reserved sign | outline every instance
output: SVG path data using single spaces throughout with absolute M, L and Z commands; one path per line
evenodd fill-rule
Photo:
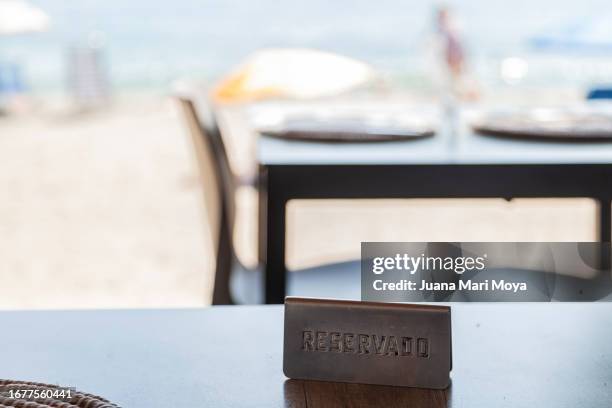
M 451 360 L 451 314 L 449 306 L 439 306 L 349 301 L 287 297 L 285 303 L 284 351 L 283 368 L 288 378 L 442 389 L 447 388 L 450 382 Z

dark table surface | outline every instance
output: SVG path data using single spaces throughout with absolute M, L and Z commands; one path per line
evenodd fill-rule
M 125 408 L 190 407 L 264 407 L 371 406 L 400 407 L 606 407 L 612 406 L 612 304 L 558 304 L 453 304 L 453 367 L 451 388 L 443 391 L 286 380 L 282 372 L 283 310 L 281 306 L 217 307 L 193 310 L 36 312 L 1 312 L 0 319 L 3 337 L 0 353 L 0 378 L 39 381 L 77 387 L 81 390 L 102 395 Z

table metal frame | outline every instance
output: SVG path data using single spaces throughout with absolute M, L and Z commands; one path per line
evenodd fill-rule
M 283 303 L 286 290 L 286 277 L 287 271 L 285 259 L 286 239 L 286 205 L 292 199 L 330 199 L 489 198 L 593 198 L 598 204 L 598 239 L 602 242 L 610 242 L 612 233 L 611 207 L 612 193 L 612 163 L 578 164 L 551 163 L 543 164 L 476 164 L 453 163 L 447 164 L 398 164 L 392 165 L 370 164 L 320 164 L 260 164 L 261 185 L 259 195 L 259 254 L 264 270 L 265 303 Z

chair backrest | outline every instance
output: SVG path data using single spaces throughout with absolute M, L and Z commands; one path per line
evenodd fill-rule
M 197 162 L 204 196 L 205 210 L 211 236 L 211 240 L 216 257 L 215 275 L 212 304 L 232 304 L 229 286 L 229 282 L 233 259 L 232 232 L 234 217 L 234 184 L 228 158 L 223 141 L 212 110 L 210 114 L 199 115 L 193 100 L 186 97 L 177 97 L 190 135 Z

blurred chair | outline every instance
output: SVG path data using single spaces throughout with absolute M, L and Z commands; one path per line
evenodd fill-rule
M 216 263 L 212 304 L 261 303 L 263 299 L 263 276 L 259 269 L 247 269 L 240 262 L 235 254 L 233 243 L 233 230 L 235 215 L 235 197 L 236 179 L 231 169 L 223 140 L 212 109 L 208 106 L 199 106 L 197 110 L 195 103 L 190 97 L 177 96 L 189 132 L 196 156 L 203 189 L 206 214 L 214 250 L 216 254 Z M 350 261 L 290 272 L 288 276 L 288 293 L 293 295 L 360 299 L 360 261 Z
M 104 61 L 104 50 L 100 48 L 89 48 L 91 47 L 80 48 L 76 47 L 69 50 L 67 64 L 67 83 L 69 91 L 77 108 L 86 110 L 89 109 L 103 107 L 109 103 L 111 95 L 111 88 L 107 70 Z
M 8 110 L 13 103 L 19 96 L 24 94 L 27 90 L 23 80 L 21 66 L 11 62 L 4 62 L 0 61 L 0 114 L 4 113 L 4 110 Z

